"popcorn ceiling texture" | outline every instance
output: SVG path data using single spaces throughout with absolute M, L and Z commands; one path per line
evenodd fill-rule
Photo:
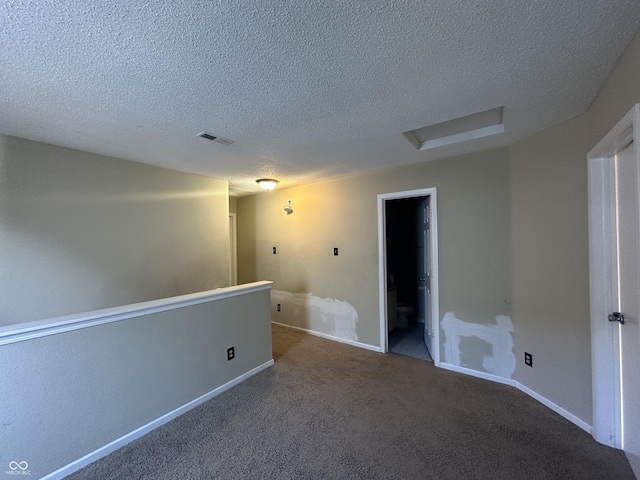
M 283 187 L 509 144 L 581 113 L 589 106 L 607 75 L 638 29 L 640 3 L 636 0 L 546 0 L 537 2 L 469 1 L 462 0 L 334 2 L 302 1 L 81 0 L 3 1 L 0 6 L 0 133 L 229 180 L 232 189 L 256 192 L 255 178 L 266 176 L 279 178 Z M 426 152 L 417 152 L 400 133 L 404 131 L 504 105 L 506 134 Z M 232 140 L 236 143 L 227 147 L 195 137 L 202 129 Z

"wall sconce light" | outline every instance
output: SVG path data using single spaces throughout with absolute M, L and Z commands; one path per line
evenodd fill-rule
M 291 198 L 289 198 L 285 207 L 284 206 L 284 211 L 289 215 L 293 213 L 292 205 L 293 201 Z
M 279 181 L 274 179 L 262 178 L 264 179 L 259 179 L 255 181 L 265 190 L 271 190 L 276 186 Z

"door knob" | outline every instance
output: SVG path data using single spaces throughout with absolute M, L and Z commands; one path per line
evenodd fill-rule
M 625 323 L 625 319 L 623 314 L 619 312 L 613 312 L 612 314 L 608 315 L 608 320 L 611 322 L 617 321 L 621 324 L 623 325 Z

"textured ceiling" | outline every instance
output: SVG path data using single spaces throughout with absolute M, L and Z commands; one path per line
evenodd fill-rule
M 225 179 L 239 192 L 258 191 L 254 179 L 269 176 L 280 179 L 283 187 L 509 144 L 584 112 L 637 30 L 640 17 L 640 0 L 430 0 L 426 1 L 184 0 L 3 0 L 0 4 L 0 133 Z M 418 153 L 401 132 L 504 105 L 505 134 Z M 195 137 L 204 130 L 236 142 L 228 147 Z

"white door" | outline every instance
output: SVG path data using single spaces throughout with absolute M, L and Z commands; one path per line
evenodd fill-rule
M 425 242 L 425 277 L 426 281 L 425 298 L 425 320 L 424 341 L 431 356 L 433 349 L 433 321 L 431 313 L 432 311 L 432 281 L 433 275 L 431 258 L 432 254 L 431 227 L 431 197 L 427 197 L 425 201 L 425 230 L 424 234 Z
M 418 320 L 424 323 L 423 337 L 426 346 L 430 353 L 432 352 L 432 332 L 431 305 L 431 265 L 430 258 L 431 246 L 430 223 L 430 197 L 426 197 L 419 202 L 417 210 L 418 215 L 417 236 L 418 243 L 417 252 L 418 299 Z
M 619 328 L 620 350 L 620 365 L 622 420 L 622 446 L 636 475 L 640 479 L 640 334 L 639 321 L 640 273 L 639 269 L 640 241 L 640 207 L 638 193 L 638 175 L 635 150 L 636 146 L 632 143 L 616 156 L 615 170 L 618 247 L 617 261 L 618 265 L 618 310 L 624 317 L 624 325 L 610 317 L 614 328 Z

